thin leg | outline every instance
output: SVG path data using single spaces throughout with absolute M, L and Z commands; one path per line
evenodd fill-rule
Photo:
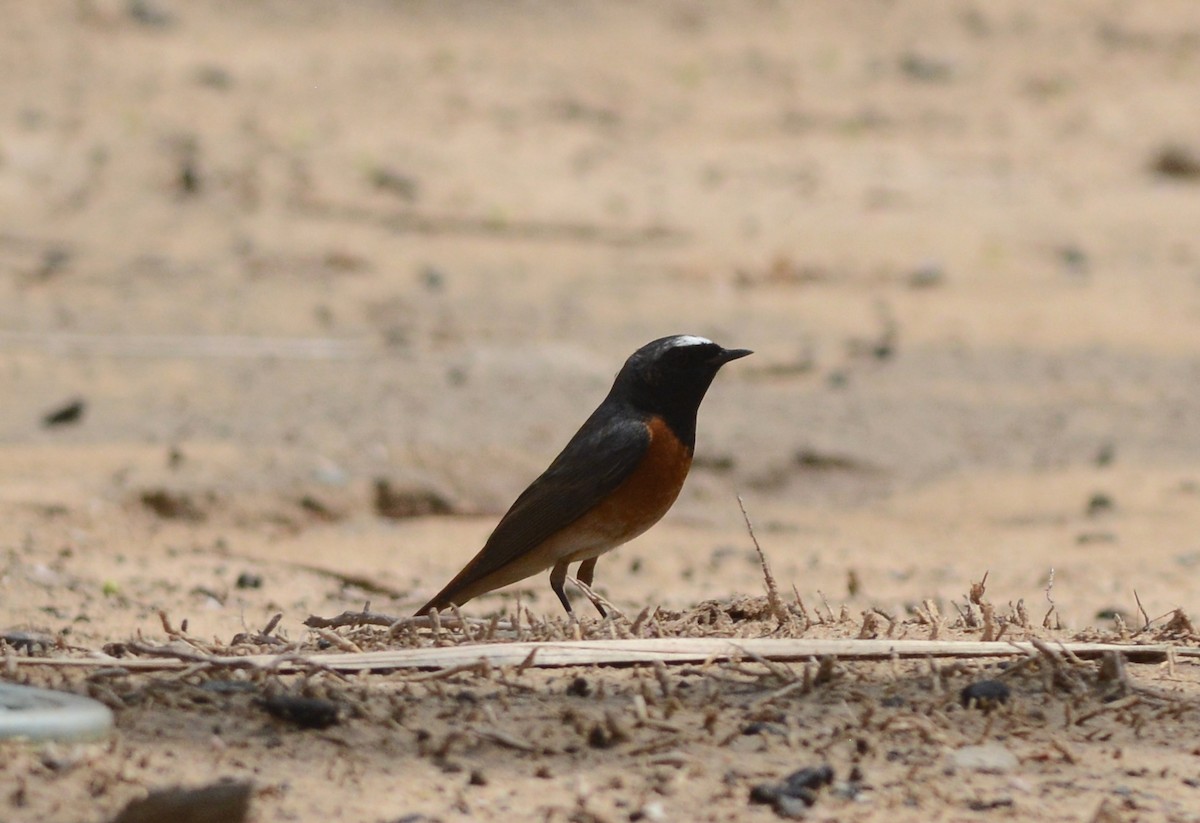
M 565 580 L 568 569 L 568 563 L 564 561 L 556 564 L 552 569 L 550 575 L 550 583 L 552 589 L 559 599 L 568 614 L 573 617 L 573 611 L 564 589 Z
M 591 588 L 595 569 L 598 558 L 592 558 L 582 562 L 578 568 L 577 575 L 578 580 Z M 607 616 L 605 609 L 597 602 L 592 601 L 602 619 Z
M 595 568 L 598 558 L 591 558 L 580 563 L 577 572 L 577 578 L 586 585 L 590 587 L 593 581 Z

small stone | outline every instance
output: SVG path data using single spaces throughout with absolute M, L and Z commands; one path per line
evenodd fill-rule
M 170 788 L 151 792 L 147 797 L 131 801 L 114 819 L 112 823 L 143 823 L 147 821 L 225 821 L 229 823 L 240 823 L 247 817 L 254 792 L 254 785 L 248 781 L 230 782 L 222 781 L 198 788 Z
M 752 786 L 749 795 L 749 802 L 753 804 L 762 804 L 773 805 L 777 801 L 781 794 L 780 787 L 775 784 L 769 784 L 765 783 Z
M 263 581 L 261 575 L 256 574 L 249 572 L 242 572 L 238 577 L 235 584 L 238 589 L 257 589 L 261 588 Z
M 143 491 L 140 496 L 140 503 L 162 519 L 196 522 L 204 520 L 206 516 L 204 511 L 188 493 L 172 491 L 164 488 L 156 488 Z
M 1087 506 L 1086 512 L 1089 517 L 1094 517 L 1103 513 L 1112 511 L 1115 507 L 1115 502 L 1108 494 L 1101 492 L 1095 492 L 1089 499 Z
M 829 764 L 816 767 L 807 767 L 792 773 L 785 778 L 785 793 L 794 796 L 803 791 L 811 792 L 830 784 L 834 778 L 834 770 Z
M 262 699 L 261 704 L 268 713 L 277 719 L 291 723 L 301 728 L 316 729 L 323 729 L 339 723 L 340 717 L 340 709 L 338 704 L 328 700 L 287 695 L 278 695 Z
M 969 684 L 960 691 L 960 699 L 963 706 L 967 708 L 975 707 L 988 712 L 1007 702 L 1011 695 L 1011 689 L 1007 684 L 998 680 L 988 679 Z
M 86 410 L 86 401 L 80 398 L 75 398 L 45 413 L 42 418 L 43 427 L 54 427 L 80 422 Z
M 774 734 L 782 736 L 786 736 L 786 728 L 779 724 L 756 721 L 748 724 L 742 728 L 741 734 L 747 736 L 766 734 Z
M 1161 176 L 1173 179 L 1191 181 L 1200 180 L 1200 155 L 1188 147 L 1172 145 L 1161 148 L 1151 162 L 1151 167 L 1153 171 Z
M 600 724 L 595 724 L 589 732 L 587 739 L 588 745 L 593 748 L 600 749 L 607 749 L 613 747 L 617 742 L 611 732 L 604 726 Z

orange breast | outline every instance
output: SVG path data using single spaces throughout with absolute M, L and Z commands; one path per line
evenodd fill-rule
M 647 452 L 638 468 L 602 502 L 568 529 L 576 536 L 591 535 L 595 539 L 580 541 L 590 545 L 569 553 L 572 561 L 593 557 L 632 539 L 647 530 L 667 512 L 678 496 L 690 467 L 693 455 L 660 418 L 652 418 L 648 425 L 651 440 Z

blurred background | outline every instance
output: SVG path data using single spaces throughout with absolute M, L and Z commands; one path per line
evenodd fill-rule
M 742 493 L 783 585 L 852 607 L 901 610 L 924 597 L 955 600 L 987 570 L 994 599 L 1041 601 L 1053 567 L 1057 610 L 1077 627 L 1132 611 L 1134 587 L 1153 613 L 1198 602 L 1200 482 L 1200 7 L 1190 2 L 757 2 L 741 4 L 79 0 L 0 5 L 0 514 L 0 538 L 11 557 L 44 558 L 51 571 L 110 581 L 146 609 L 156 602 L 151 577 L 179 575 L 166 549 L 188 547 L 355 570 L 405 590 L 395 609 L 417 604 L 472 555 L 500 512 L 561 447 L 603 395 L 624 357 L 650 338 L 686 331 L 758 353 L 722 372 L 701 413 L 696 467 L 677 508 L 662 525 L 599 567 L 601 590 L 634 613 L 652 596 L 673 605 L 760 588 L 734 495 Z M 112 555 L 143 557 L 137 569 L 115 569 Z

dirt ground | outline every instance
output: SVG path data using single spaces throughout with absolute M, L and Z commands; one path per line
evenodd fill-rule
M 1200 612 L 1200 12 L 1194 2 L 757 2 L 744 4 L 66 0 L 0 4 L 0 627 L 48 643 L 6 644 L 3 678 L 91 693 L 116 709 L 112 740 L 41 747 L 0 743 L 0 821 L 101 822 L 150 790 L 230 779 L 254 781 L 250 820 L 766 820 L 800 812 L 796 803 L 751 804 L 751 790 L 809 766 L 835 770 L 806 816 L 832 820 L 1200 820 L 1200 666 L 1178 659 L 1112 670 L 1044 655 L 1021 664 L 904 662 L 671 667 L 289 676 L 199 667 L 183 674 L 67 671 L 14 660 L 177 641 L 204 650 L 371 648 L 435 641 L 367 626 L 317 635 L 303 621 L 352 609 L 407 615 L 475 553 L 497 517 L 594 408 L 624 357 L 650 338 L 686 331 L 757 352 L 721 373 L 701 411 L 696 464 L 678 503 L 659 526 L 598 564 L 597 588 L 632 619 L 651 606 L 639 635 L 854 637 L 891 630 L 900 637 L 980 638 L 970 586 L 987 576 L 986 597 L 1012 638 L 1200 641 L 1186 616 Z M 467 616 L 512 615 L 518 596 L 546 637 L 570 633 L 541 577 L 468 604 Z M 262 698 L 284 692 L 332 699 L 341 723 L 311 730 L 266 714 Z M 781 628 L 764 607 L 762 573 L 736 501 L 740 493 L 796 619 Z M 1000 676 L 1012 697 L 994 712 L 960 706 L 961 688 Z M 601 625 L 583 602 L 585 637 L 632 631 L 630 620 Z

